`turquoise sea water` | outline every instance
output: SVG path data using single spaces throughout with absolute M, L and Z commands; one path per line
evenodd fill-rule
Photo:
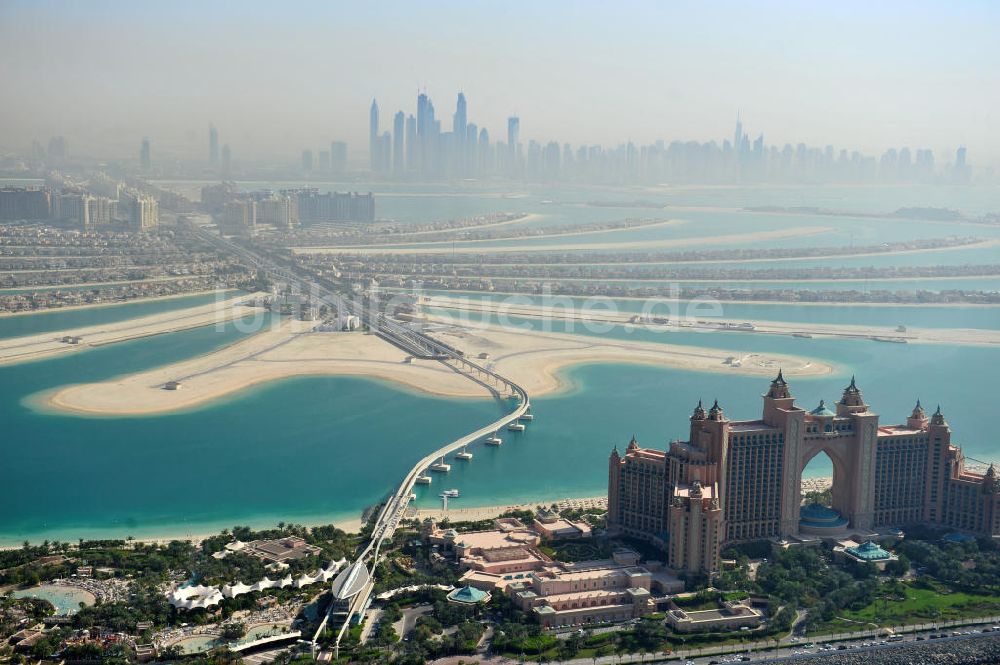
M 84 537 L 200 534 L 243 523 L 263 526 L 282 521 L 321 522 L 358 515 L 392 489 L 413 461 L 455 437 L 494 419 L 502 410 L 495 401 L 437 399 L 377 381 L 345 377 L 291 379 L 257 387 L 199 409 L 158 417 L 92 418 L 46 412 L 36 406 L 42 393 L 67 384 L 101 380 L 203 354 L 244 335 L 229 324 L 222 333 L 210 327 L 152 337 L 31 363 L 0 367 L 0 411 L 4 482 L 0 482 L 0 543 Z M 671 438 L 685 436 L 689 414 L 698 398 L 719 399 L 731 419 L 757 418 L 767 378 L 610 364 L 569 367 L 564 373 L 571 386 L 568 392 L 532 399 L 536 419 L 523 434 L 504 432 L 502 448 L 475 447 L 472 462 L 452 461 L 452 473 L 417 491 L 419 505 L 437 505 L 440 490 L 455 487 L 463 493 L 453 507 L 522 502 L 605 493 L 607 457 L 613 445 L 623 447 L 634 433 L 643 445 L 665 446 Z M 1000 459 L 1000 450 L 989 417 L 997 390 L 1000 349 L 938 345 L 894 345 L 863 340 L 805 339 L 757 334 L 631 331 L 620 326 L 604 334 L 617 338 L 721 348 L 739 352 L 778 352 L 817 358 L 837 367 L 834 376 L 791 380 L 792 392 L 810 409 L 821 398 L 833 401 L 854 372 L 871 407 L 887 422 L 903 421 L 918 396 L 929 408 L 939 402 L 969 458 Z M 874 188 L 682 188 L 615 190 L 573 188 L 529 189 L 512 197 L 413 185 L 390 187 L 396 195 L 379 198 L 379 215 L 414 223 L 504 210 L 541 213 L 537 226 L 664 215 L 658 210 L 589 207 L 585 201 L 656 198 L 678 206 L 811 205 L 880 213 L 905 205 L 936 205 L 980 213 L 1000 208 L 997 188 L 887 188 L 880 198 Z M 837 227 L 823 236 L 788 239 L 783 246 L 867 244 L 940 235 L 1000 236 L 1000 230 L 879 220 L 693 211 L 689 225 L 647 231 L 650 239 L 815 225 Z M 722 317 L 732 319 L 998 329 L 1000 308 L 753 305 L 723 303 Z M 0 338 L 91 325 L 211 302 L 214 294 L 188 299 L 0 318 Z M 995 247 L 886 257 L 812 260 L 814 265 L 888 265 L 998 262 L 1000 251 Z M 619 311 L 641 312 L 643 302 L 618 300 Z M 828 473 L 821 460 L 809 466 L 809 473 Z M 593 242 L 610 240 L 613 233 L 590 236 Z M 534 327 L 538 321 L 513 318 L 514 323 Z
M 6 424 L 3 442 L 8 481 L 0 485 L 0 542 L 118 535 L 199 534 L 242 523 L 265 525 L 283 521 L 318 522 L 357 515 L 387 493 L 413 462 L 428 451 L 496 417 L 501 407 L 491 400 L 451 400 L 428 397 L 376 381 L 344 377 L 292 379 L 259 387 L 196 410 L 158 417 L 92 418 L 42 412 L 33 407 L 33 396 L 69 382 L 94 381 L 204 353 L 240 337 L 231 325 L 223 334 L 210 327 L 148 338 L 44 361 L 0 368 L 0 416 Z M 565 373 L 574 386 L 566 393 L 533 399 L 536 419 L 524 434 L 502 433 L 506 444 L 498 449 L 476 446 L 472 462 L 453 461 L 452 474 L 417 492 L 420 505 L 437 505 L 440 489 L 455 487 L 463 492 L 454 507 L 601 494 L 605 489 L 606 459 L 613 445 L 623 446 L 634 432 L 644 445 L 660 446 L 683 434 L 696 398 L 719 399 L 731 418 L 757 418 L 766 379 L 602 363 L 571 368 Z M 850 373 L 856 372 L 867 399 L 886 421 L 902 421 L 918 396 L 931 405 L 939 399 L 969 457 L 996 458 L 998 450 L 984 413 L 994 393 L 1000 350 L 930 345 L 887 345 L 874 342 L 687 333 L 658 334 L 617 328 L 606 334 L 614 337 L 718 347 L 747 352 L 768 351 L 816 356 L 837 366 L 835 376 L 792 381 L 793 391 L 806 406 L 838 396 Z M 810 473 L 826 473 L 822 465 L 810 465 Z
M 0 368 L 0 418 L 5 424 L 2 442 L 6 481 L 0 485 L 0 542 L 93 536 L 203 533 L 247 521 L 260 525 L 284 521 L 319 521 L 358 514 L 381 497 L 425 451 L 495 418 L 501 407 L 490 400 L 441 400 L 394 389 L 383 383 L 351 378 L 300 378 L 251 389 L 206 408 L 157 417 L 94 418 L 48 413 L 33 406 L 38 393 L 72 382 L 95 381 L 175 361 L 212 350 L 241 337 L 231 324 L 222 334 L 213 326 L 137 340 L 48 360 Z

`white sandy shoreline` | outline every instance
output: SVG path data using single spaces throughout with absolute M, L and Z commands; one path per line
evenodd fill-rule
M 312 322 L 285 320 L 280 325 L 203 356 L 103 382 L 65 386 L 43 396 L 44 408 L 85 414 L 121 416 L 163 413 L 198 407 L 262 383 L 303 376 L 326 375 L 382 379 L 432 395 L 459 398 L 492 398 L 489 389 L 453 371 L 449 366 L 433 360 L 412 359 L 400 349 L 372 334 L 312 332 Z M 785 354 L 740 353 L 719 349 L 507 329 L 497 326 L 462 327 L 447 324 L 434 333 L 472 357 L 486 356 L 499 373 L 510 376 L 534 396 L 556 394 L 572 384 L 563 370 L 571 366 L 600 363 L 651 365 L 674 369 L 770 376 L 781 366 L 788 376 L 821 376 L 834 370 L 826 363 Z M 168 381 L 181 381 L 180 390 L 163 390 Z M 730 358 L 741 358 L 740 364 L 726 363 Z
M 411 505 L 407 518 L 421 520 L 430 517 L 436 520 L 448 519 L 453 522 L 491 519 L 510 511 L 534 511 L 537 507 L 555 504 L 561 510 L 576 508 L 599 507 L 606 508 L 606 494 L 596 495 L 583 492 L 579 494 L 563 491 L 555 495 L 538 497 L 534 499 L 495 504 L 478 504 L 471 498 L 471 505 L 451 503 L 447 511 L 437 508 Z M 363 526 L 361 516 L 324 518 L 320 516 L 298 517 L 292 515 L 287 517 L 271 516 L 256 518 L 233 518 L 233 522 L 256 529 L 274 528 L 278 521 L 312 527 L 333 525 L 348 533 L 358 533 Z M 112 533 L 96 528 L 90 533 L 79 535 L 87 530 L 69 528 L 62 532 L 42 533 L 33 536 L 15 535 L 0 535 L 0 550 L 19 549 L 26 538 L 35 544 L 43 539 L 69 541 L 74 541 L 79 538 L 92 539 L 124 540 L 129 535 L 118 531 Z M 209 525 L 192 525 L 188 530 L 180 525 L 173 527 L 166 526 L 154 533 L 134 538 L 135 542 L 165 544 L 176 540 L 198 542 L 218 535 L 223 528 L 230 529 L 232 525 L 220 526 L 214 532 Z M 802 478 L 802 492 L 819 491 L 832 485 L 832 477 Z

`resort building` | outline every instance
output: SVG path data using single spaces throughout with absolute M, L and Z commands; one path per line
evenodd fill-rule
M 438 545 L 442 552 L 453 554 L 460 568 L 466 572 L 461 581 L 481 589 L 489 590 L 503 586 L 503 582 L 522 577 L 524 573 L 542 568 L 549 560 L 537 547 L 540 541 L 539 535 L 515 520 L 511 520 L 505 525 L 499 525 L 496 530 L 459 533 L 453 529 L 438 530 L 432 523 L 425 525 L 426 534 L 431 544 Z
M 470 604 L 483 601 L 482 593 L 507 593 L 525 612 L 531 612 L 545 628 L 629 620 L 655 611 L 652 590 L 661 595 L 682 591 L 685 583 L 662 568 L 662 563 L 655 562 L 639 565 L 640 555 L 631 549 L 623 548 L 614 551 L 611 559 L 568 563 L 554 561 L 537 547 L 541 540 L 540 534 L 512 517 L 495 520 L 495 530 L 459 533 L 453 529 L 439 529 L 430 518 L 422 523 L 421 533 L 444 553 L 453 555 L 464 572 L 459 581 L 462 588 L 449 595 L 449 601 Z
M 797 406 L 780 371 L 763 398 L 763 416 L 758 420 L 730 421 L 717 401 L 707 412 L 699 402 L 691 417 L 688 441 L 672 441 L 666 451 L 643 448 L 633 438 L 622 455 L 615 447 L 609 461 L 608 530 L 643 538 L 664 547 L 668 567 L 676 571 L 711 572 L 719 569 L 719 551 L 727 543 L 773 538 L 782 544 L 854 537 L 863 541 L 897 533 L 900 527 L 919 523 L 947 527 L 985 537 L 1000 537 L 1000 480 L 993 466 L 981 474 L 966 469 L 961 449 L 951 444 L 951 431 L 940 409 L 928 418 L 919 402 L 902 425 L 882 425 L 866 403 L 853 378 L 832 410 L 823 402 L 809 412 Z M 804 467 L 819 453 L 828 455 L 833 465 L 832 509 L 816 506 L 802 507 L 801 478 Z
M 489 602 L 491 598 L 491 594 L 470 586 L 465 586 L 449 592 L 446 597 L 447 601 L 456 604 L 468 606 L 473 606 L 482 603 L 484 604 Z
M 507 585 L 507 592 L 521 610 L 533 613 L 544 628 L 622 621 L 640 617 L 655 611 L 655 604 L 651 596 L 652 574 L 644 568 L 637 566 L 626 566 L 608 560 L 573 563 L 552 563 L 544 569 L 530 574 L 527 578 Z
M 898 559 L 897 555 L 892 554 L 873 541 L 869 540 L 860 544 L 850 541 L 838 543 L 833 549 L 834 557 L 842 561 L 847 560 L 862 564 L 872 563 L 881 571 L 885 570 L 887 564 Z
M 585 538 L 592 536 L 592 529 L 587 523 L 580 521 L 572 521 L 562 517 L 557 511 L 543 508 L 537 512 L 533 521 L 533 529 L 546 540 L 555 540 L 571 538 Z
M 672 607 L 666 614 L 667 623 L 677 632 L 736 630 L 743 627 L 756 627 L 760 625 L 763 617 L 762 612 L 752 607 L 748 601 L 725 601 L 717 608 L 687 611 L 671 602 Z
M 245 552 L 259 558 L 264 562 L 282 564 L 312 556 L 319 555 L 322 551 L 319 547 L 309 544 L 303 539 L 296 535 L 273 540 L 258 540 L 250 542 L 245 545 Z

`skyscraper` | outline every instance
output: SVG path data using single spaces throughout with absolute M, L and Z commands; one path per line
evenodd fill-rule
M 456 110 L 453 119 L 453 132 L 456 136 L 460 136 L 464 137 L 467 123 L 467 103 L 463 92 L 459 92 L 457 97 Z
M 333 141 L 330 146 L 331 168 L 334 173 L 341 173 L 347 170 L 347 143 L 339 141 Z
M 369 135 L 370 157 L 370 167 L 372 171 L 379 171 L 379 144 L 379 107 L 374 97 L 370 109 L 370 130 Z
M 519 117 L 508 117 L 507 129 L 508 155 L 508 172 L 512 175 L 516 174 L 518 170 L 517 166 L 518 158 L 519 136 Z
M 409 115 L 406 120 L 406 134 L 405 139 L 406 161 L 406 169 L 412 171 L 417 170 L 418 162 L 417 120 L 414 115 Z
M 301 162 L 302 170 L 307 172 L 312 171 L 313 167 L 313 155 L 312 151 L 307 149 L 302 151 Z
M 209 161 L 212 166 L 216 166 L 219 161 L 219 142 L 217 129 L 210 123 L 209 132 Z
M 428 120 L 427 120 L 429 100 L 425 93 L 419 93 L 417 100 L 417 131 L 419 136 L 424 136 L 427 132 L 427 128 Z
M 404 155 L 404 133 L 405 115 L 401 110 L 394 115 L 393 132 L 393 144 L 392 167 L 394 172 L 398 174 L 405 170 Z
M 463 92 L 459 92 L 457 97 L 456 108 L 453 119 L 451 152 L 448 156 L 448 161 L 453 172 L 463 177 L 466 172 L 466 152 L 465 148 L 467 128 L 467 103 Z
M 151 163 L 151 155 L 150 142 L 148 138 L 144 137 L 142 141 L 140 152 L 140 165 L 143 170 L 149 170 Z
M 967 153 L 966 147 L 962 146 L 957 149 L 956 154 L 954 170 L 954 175 L 956 182 L 967 182 L 970 178 L 970 169 L 966 163 Z

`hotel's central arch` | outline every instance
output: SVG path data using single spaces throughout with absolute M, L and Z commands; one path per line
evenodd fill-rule
M 782 486 L 781 535 L 785 537 L 801 533 L 813 535 L 828 533 L 848 527 L 856 529 L 870 529 L 873 521 L 873 474 L 878 416 L 869 411 L 853 378 L 832 411 L 822 400 L 816 408 L 808 412 L 796 406 L 785 381 L 780 373 L 764 396 L 764 422 L 785 431 Z M 806 509 L 805 515 L 801 511 L 801 489 L 802 473 L 808 463 L 821 452 L 826 453 L 834 466 L 833 510 Z

